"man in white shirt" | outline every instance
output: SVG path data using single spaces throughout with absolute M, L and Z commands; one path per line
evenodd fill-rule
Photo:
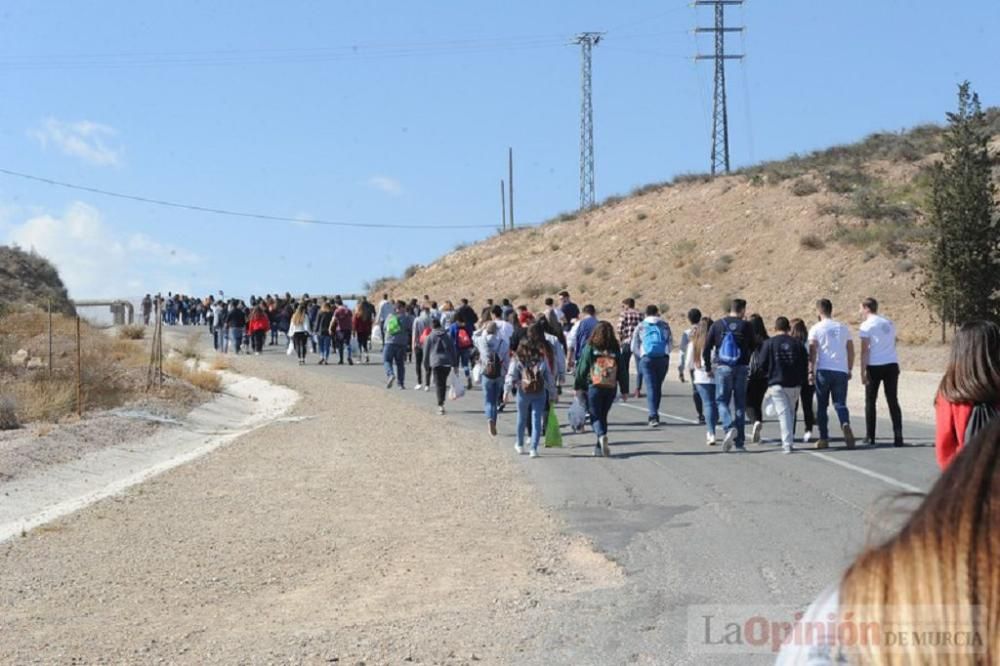
M 491 316 L 497 327 L 497 336 L 509 345 L 514 332 L 513 325 L 504 319 L 502 306 L 494 305 L 491 310 Z
M 852 450 L 855 446 L 855 438 L 851 429 L 849 412 L 846 403 L 849 382 L 854 364 L 854 348 L 850 328 L 832 318 L 832 303 L 827 299 L 821 299 L 816 303 L 819 320 L 808 332 L 809 356 L 809 382 L 815 385 L 817 404 L 816 420 L 819 431 L 819 438 L 816 443 L 816 449 L 829 448 L 828 406 L 831 398 L 843 432 L 846 447 Z
M 898 398 L 898 380 L 900 372 L 896 347 L 896 330 L 892 321 L 878 314 L 878 302 L 873 298 L 866 298 L 861 304 L 861 314 L 862 322 L 860 326 L 862 380 L 866 390 L 866 433 L 865 444 L 875 445 L 876 438 L 876 406 L 880 385 L 884 383 L 886 400 L 888 404 L 894 435 L 894 446 L 899 447 L 903 446 L 902 419 Z
M 377 322 L 379 327 L 383 348 L 385 347 L 385 324 L 389 317 L 395 313 L 395 303 L 389 300 L 389 295 L 384 293 L 383 298 L 378 307 Z

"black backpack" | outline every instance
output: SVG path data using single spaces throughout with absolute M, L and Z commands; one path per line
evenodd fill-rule
M 967 446 L 972 439 L 980 432 L 986 429 L 994 419 L 998 416 L 998 412 L 995 406 L 985 403 L 976 403 L 973 407 L 964 435 L 963 446 Z

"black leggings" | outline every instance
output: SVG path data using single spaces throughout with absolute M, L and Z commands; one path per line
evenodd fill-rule
M 258 352 L 262 352 L 264 345 L 266 335 L 266 331 L 262 330 L 257 330 L 252 333 L 252 343 L 253 351 Z
M 445 403 L 448 390 L 450 385 L 449 380 L 452 368 L 446 366 L 444 367 L 436 367 L 432 368 L 435 384 L 438 405 L 442 407 Z
M 763 422 L 763 417 L 762 406 L 763 400 L 768 388 L 768 381 L 766 377 L 752 377 L 748 380 L 746 396 L 746 414 L 748 423 Z
M 305 360 L 307 352 L 307 343 L 310 337 L 307 332 L 296 332 L 293 336 L 293 344 L 298 357 L 301 360 Z
M 799 403 L 802 409 L 804 423 L 806 432 L 811 431 L 815 425 L 814 406 L 815 386 L 807 383 L 802 387 L 800 394 Z M 795 431 L 793 423 L 793 435 Z
M 866 386 L 866 434 L 869 439 L 874 441 L 876 433 L 876 406 L 880 385 L 884 383 L 886 400 L 888 404 L 894 435 L 896 441 L 902 441 L 902 418 L 898 398 L 898 380 L 900 371 L 897 363 L 877 366 L 868 365 L 869 380 Z
M 422 385 L 424 376 L 424 368 L 423 364 L 424 356 L 422 347 L 418 345 L 414 350 L 414 357 L 417 380 L 417 385 Z M 428 373 L 427 380 L 430 384 L 430 373 Z

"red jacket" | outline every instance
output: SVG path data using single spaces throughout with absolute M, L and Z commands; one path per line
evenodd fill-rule
M 353 328 L 355 333 L 362 337 L 370 335 L 372 330 L 372 324 L 371 320 L 366 320 L 356 314 L 353 319 Z
M 964 444 L 965 433 L 973 410 L 973 403 L 952 403 L 938 395 L 935 403 L 936 413 L 936 434 L 935 443 L 936 455 L 939 466 L 944 470 Z
M 253 333 L 259 331 L 267 331 L 270 327 L 270 321 L 266 314 L 260 314 L 254 313 L 251 317 L 248 326 L 249 333 Z

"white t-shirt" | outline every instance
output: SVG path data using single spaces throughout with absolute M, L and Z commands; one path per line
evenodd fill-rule
M 703 367 L 699 367 L 695 364 L 697 360 L 694 354 L 694 343 L 689 341 L 686 351 L 686 356 L 687 370 L 693 371 L 693 383 L 698 384 L 715 384 L 715 380 L 707 374 Z
M 495 320 L 497 327 L 497 335 L 509 344 L 511 340 L 514 331 L 513 326 L 510 322 L 499 320 Z
M 816 342 L 817 346 L 817 357 L 816 370 L 828 370 L 848 373 L 847 344 L 852 338 L 850 329 L 836 320 L 824 319 L 816 324 L 809 330 L 808 339 L 809 343 Z
M 807 609 L 799 623 L 795 626 L 783 645 L 774 666 L 837 666 L 849 664 L 845 654 L 837 643 L 837 632 L 839 613 L 839 586 L 833 586 L 825 590 Z
M 869 341 L 869 353 L 868 366 L 878 366 L 899 363 L 896 351 L 896 330 L 892 321 L 876 314 L 872 314 L 860 325 L 860 339 Z

